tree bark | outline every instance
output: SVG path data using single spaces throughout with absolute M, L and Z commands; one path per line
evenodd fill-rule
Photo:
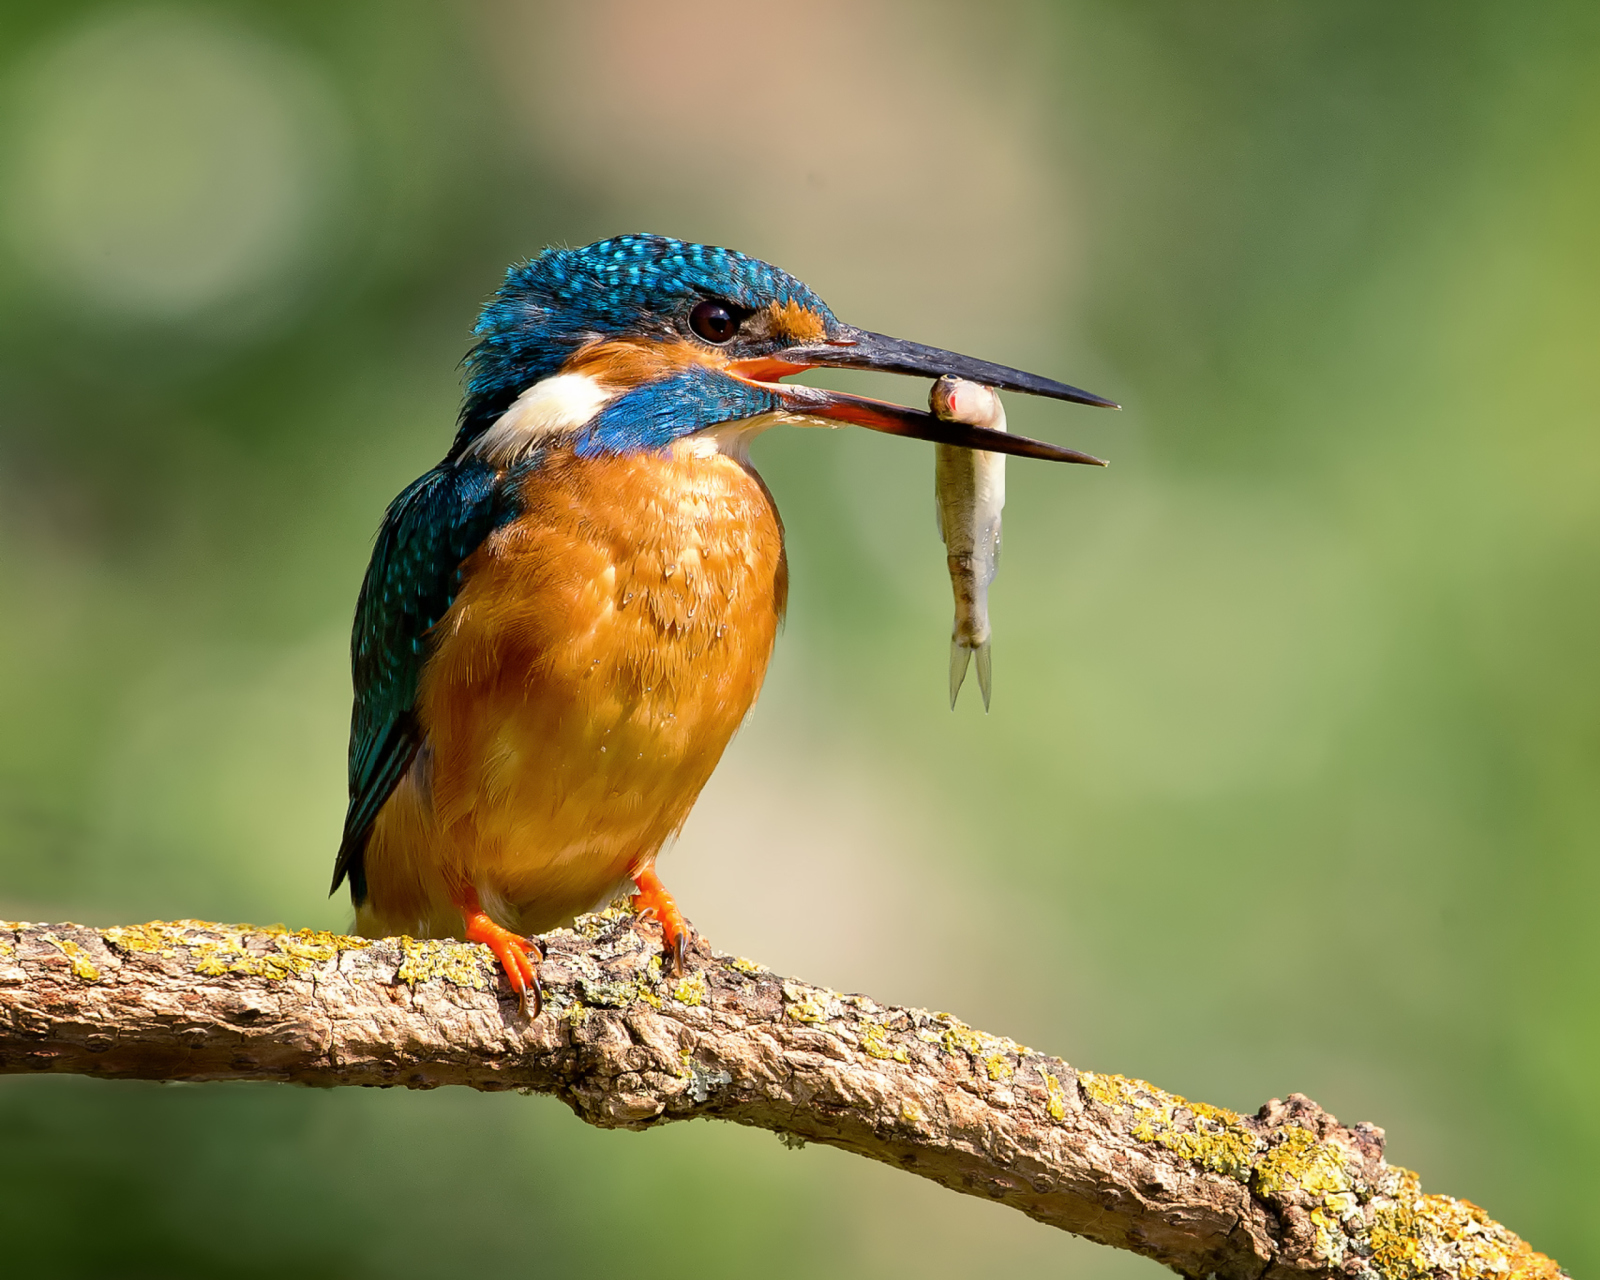
M 1158 1260 L 1184 1276 L 1255 1280 L 1342 1276 L 1357 1280 L 1555 1280 L 1566 1273 L 1470 1203 L 1421 1192 L 1417 1176 L 1383 1161 L 1384 1131 L 1366 1123 L 1347 1128 L 1300 1094 L 1245 1116 L 1178 1097 L 1138 1080 L 1083 1070 L 937 1013 L 891 1006 L 790 980 L 696 942 L 686 977 L 662 976 L 657 931 L 611 911 L 545 937 L 544 1013 L 524 1018 L 483 946 L 452 942 L 360 938 L 183 921 L 111 928 L 0 923 L 0 1071 L 164 1080 L 271 1080 L 302 1084 L 509 1089 L 555 1094 L 590 1124 L 627 1129 L 704 1116 L 772 1130 L 792 1142 L 824 1142 L 1012 1207 L 1044 1223 Z

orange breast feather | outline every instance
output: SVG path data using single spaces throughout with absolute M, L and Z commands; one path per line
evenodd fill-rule
M 673 456 L 552 457 L 524 483 L 524 515 L 497 533 L 470 559 L 465 586 L 439 628 L 418 697 L 426 747 L 376 822 L 366 855 L 370 897 L 357 922 L 365 930 L 451 934 L 461 925 L 448 900 L 452 884 L 475 883 L 491 913 L 525 932 L 547 928 L 594 904 L 633 869 L 649 863 L 682 822 L 760 689 L 788 588 L 781 525 L 764 485 L 749 468 L 721 454 L 695 456 L 681 447 Z

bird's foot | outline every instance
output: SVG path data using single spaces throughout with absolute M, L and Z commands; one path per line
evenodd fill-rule
M 541 949 L 534 939 L 521 936 L 499 925 L 483 911 L 476 889 L 468 886 L 456 904 L 462 912 L 464 923 L 464 939 L 488 946 L 500 964 L 513 991 L 517 994 L 521 1010 L 528 1018 L 537 1018 L 542 1008 L 542 991 L 539 981 L 539 965 L 544 957 Z
M 655 918 L 662 928 L 664 949 L 671 962 L 673 974 L 679 976 L 683 975 L 688 946 L 692 938 L 692 931 L 674 900 L 657 875 L 652 865 L 633 874 L 631 878 L 639 891 L 630 899 L 633 910 L 640 918 Z

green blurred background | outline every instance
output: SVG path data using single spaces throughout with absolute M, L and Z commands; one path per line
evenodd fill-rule
M 1052 1052 L 1242 1110 L 1300 1089 L 1348 1121 L 1374 1120 L 1428 1188 L 1476 1200 L 1579 1275 L 1600 1271 L 1600 997 L 1596 910 L 1600 745 L 1600 10 L 1589 4 L 752 4 L 12 4 L 0 8 L 0 916 L 107 923 L 185 916 L 342 927 L 348 907 L 323 895 L 343 807 L 347 620 L 383 504 L 447 445 L 470 322 L 507 263 L 551 244 L 643 229 L 734 245 L 794 270 L 852 322 L 1058 375 L 1124 401 L 1120 416 L 1014 400 L 1011 425 L 1109 455 L 1108 473 L 1013 462 L 996 621 L 994 714 L 944 705 L 950 604 L 924 446 L 858 432 L 774 432 L 755 452 L 787 520 L 795 588 L 766 695 L 663 869 L 714 944 L 839 988 L 942 1009 Z M 1087 1277 L 1155 1275 L 1156 1268 L 828 1149 L 785 1150 L 770 1135 L 699 1123 L 638 1135 L 589 1131 L 552 1100 L 496 1096 L 0 1079 L 0 1237 L 8 1266 L 60 1276 L 430 1276 L 480 1267 L 533 1276 L 958 1275 L 1030 1268 Z M 921 387 L 859 378 L 852 387 L 916 398 Z

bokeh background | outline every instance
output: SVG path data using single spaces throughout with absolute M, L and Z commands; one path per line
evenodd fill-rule
M 1013 462 L 995 617 L 995 710 L 944 705 L 950 606 L 925 446 L 858 432 L 773 432 L 755 452 L 789 525 L 793 603 L 765 696 L 663 868 L 690 915 L 718 946 L 839 988 L 941 1009 L 1077 1061 L 1243 1110 L 1293 1090 L 1388 1129 L 1391 1158 L 1489 1209 L 1580 1275 L 1599 1271 L 1600 836 L 1600 10 L 1589 4 L 812 3 L 12 3 L 0 15 L 0 916 L 107 923 L 185 916 L 342 927 L 348 907 L 323 895 L 343 808 L 348 617 L 382 507 L 449 441 L 470 322 L 507 263 L 553 244 L 642 229 L 734 245 L 791 268 L 855 323 L 1061 376 L 1125 402 L 1120 416 L 1014 399 L 1011 425 L 1110 456 L 1107 473 Z M 706 1123 L 638 1135 L 592 1132 L 547 1098 L 0 1079 L 0 1233 L 8 1266 L 60 1276 L 430 1276 L 464 1271 L 611 1276 L 1156 1275 L 1156 1268 L 836 1152 Z M 917 399 L 921 386 L 860 377 L 849 386 Z

